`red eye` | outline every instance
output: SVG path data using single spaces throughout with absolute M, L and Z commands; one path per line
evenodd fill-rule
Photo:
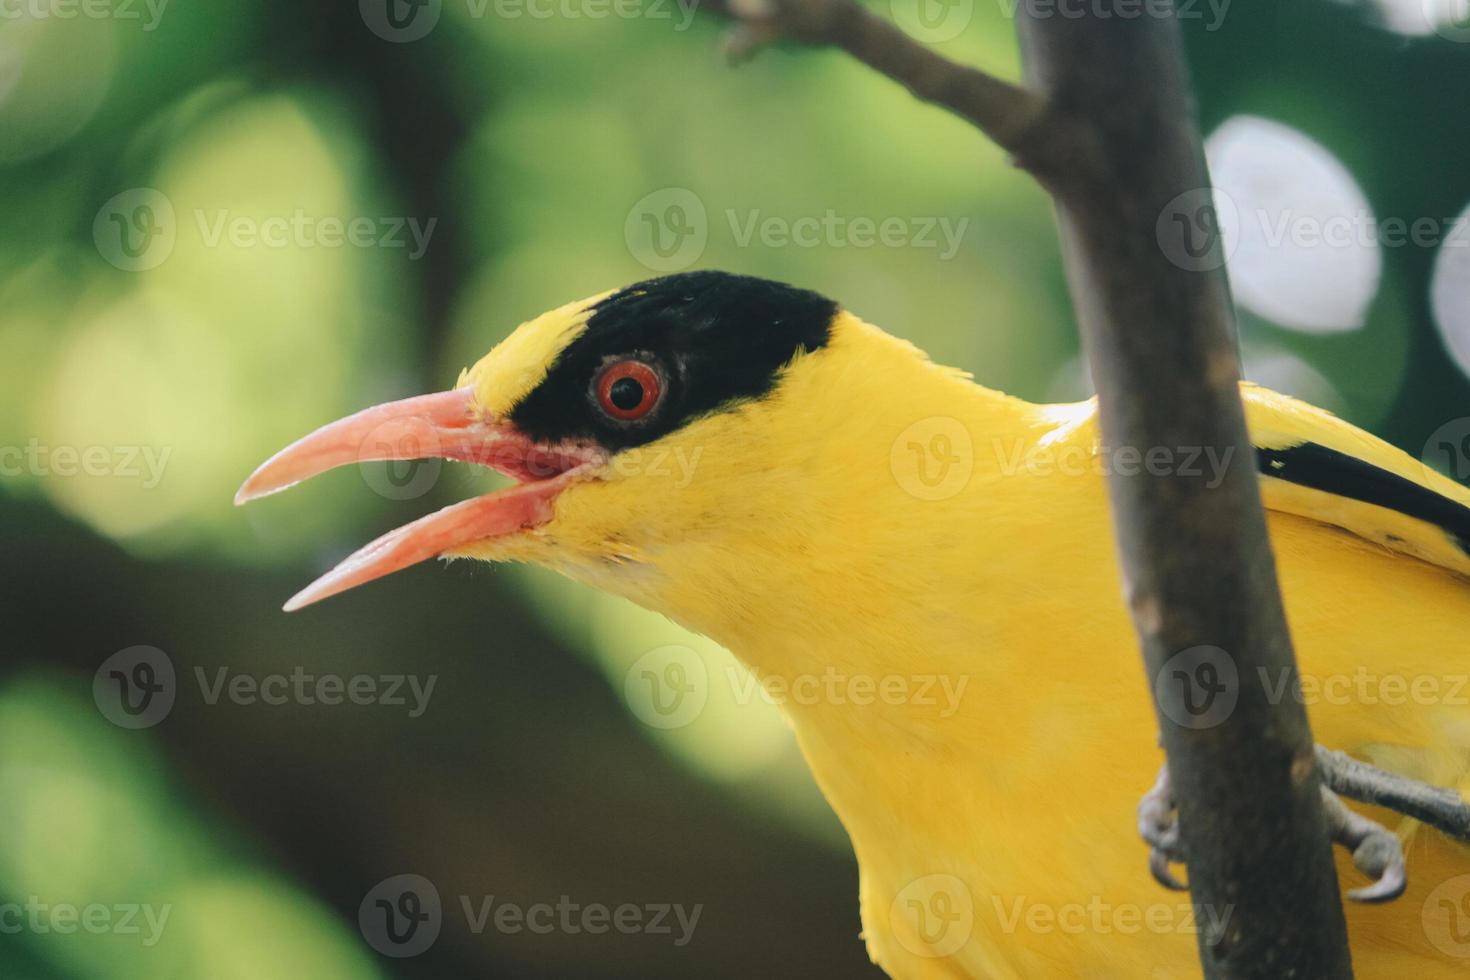
M 613 418 L 625 421 L 637 420 L 647 415 L 658 402 L 662 391 L 659 375 L 652 367 L 638 360 L 624 360 L 612 364 L 604 368 L 594 384 L 598 405 Z

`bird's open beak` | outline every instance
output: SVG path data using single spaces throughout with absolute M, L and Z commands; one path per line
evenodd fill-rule
M 597 448 L 569 444 L 547 445 L 531 440 L 504 421 L 483 418 L 476 408 L 470 387 L 380 404 L 320 428 L 277 453 L 250 475 L 235 496 L 236 505 L 283 490 L 328 469 L 351 463 L 438 458 L 474 462 L 513 477 L 520 485 L 454 504 L 386 534 L 351 555 L 284 604 L 291 611 L 472 542 L 514 533 L 546 522 L 553 516 L 552 502 L 560 492 L 606 459 Z

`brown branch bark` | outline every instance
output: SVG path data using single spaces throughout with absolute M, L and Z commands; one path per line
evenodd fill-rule
M 1045 102 L 1024 88 L 975 68 L 951 61 L 907 36 L 902 30 L 852 0 L 713 0 L 704 8 L 730 16 L 736 22 L 726 39 L 726 49 L 733 61 L 743 61 L 768 44 L 783 38 L 811 45 L 836 47 L 900 84 L 919 99 L 940 106 L 968 121 L 1004 149 L 1020 152 L 1044 110 Z
M 1058 111 L 1091 131 L 1097 159 L 1041 174 L 1055 194 L 1069 282 L 1098 398 L 1103 441 L 1112 451 L 1209 448 L 1230 462 L 1218 487 L 1180 472 L 1164 476 L 1111 466 L 1110 493 L 1127 600 L 1140 639 L 1177 801 L 1193 899 L 1199 905 L 1233 909 L 1223 935 L 1198 934 L 1206 977 L 1351 976 L 1346 931 L 1305 709 L 1295 698 L 1270 699 L 1263 678 L 1296 676 L 1296 665 L 1280 596 L 1240 395 L 1236 330 L 1218 237 L 1190 241 L 1211 195 L 1176 21 L 1172 18 L 1066 17 L 1022 3 L 1019 25 L 1028 77 Z M 1215 717 L 1197 718 L 1181 700 L 1211 690 L 1234 705 Z
M 1055 195 L 1069 283 L 1098 396 L 1103 442 L 1113 452 L 1213 450 L 1229 463 L 1218 487 L 1182 472 L 1158 477 L 1138 468 L 1110 467 L 1109 488 L 1126 593 L 1156 699 L 1195 904 L 1230 913 L 1224 932 L 1199 934 L 1206 978 L 1351 977 L 1346 931 L 1306 712 L 1295 699 L 1269 699 L 1262 678 L 1296 676 L 1240 395 L 1236 330 L 1219 241 L 1193 241 L 1212 200 L 1176 20 L 1151 14 L 1126 18 L 1092 4 L 1061 13 L 1055 3 L 1021 4 L 1018 17 L 1030 90 L 1023 90 L 932 53 L 849 0 L 722 0 L 725 10 L 742 21 L 732 46 L 740 54 L 780 36 L 841 48 L 926 99 L 968 120 L 1016 156 Z M 1233 705 L 1203 722 L 1180 709 L 1174 672 Z

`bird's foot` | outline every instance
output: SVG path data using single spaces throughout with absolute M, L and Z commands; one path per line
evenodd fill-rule
M 1350 850 L 1356 867 L 1375 881 L 1371 885 L 1348 892 L 1348 898 L 1363 903 L 1382 903 L 1398 898 L 1404 891 L 1407 881 L 1405 859 L 1399 837 L 1380 824 L 1349 809 L 1337 794 L 1324 785 L 1320 789 L 1332 840 Z
M 1167 889 L 1185 891 L 1188 887 L 1176 878 L 1169 867 L 1170 863 L 1185 863 L 1179 830 L 1178 815 L 1167 765 L 1160 769 L 1154 785 L 1141 799 L 1137 808 L 1139 834 L 1150 847 L 1149 869 L 1153 877 Z
M 1343 797 L 1372 805 L 1381 806 L 1422 822 L 1462 841 L 1470 842 L 1470 807 L 1462 796 L 1454 790 L 1429 785 L 1370 765 L 1338 752 L 1317 745 L 1316 758 L 1321 783 Z
M 1381 825 L 1349 809 L 1326 784 L 1320 789 L 1332 841 L 1351 850 L 1355 867 L 1375 880 L 1373 884 L 1349 892 L 1347 897 L 1358 902 L 1377 903 L 1391 901 L 1403 893 L 1407 879 L 1403 851 L 1398 837 Z M 1175 878 L 1170 863 L 1187 863 L 1179 830 L 1178 812 L 1167 767 L 1163 766 L 1151 789 L 1140 800 L 1137 810 L 1140 835 L 1150 847 L 1149 870 L 1158 883 L 1171 890 L 1185 890 L 1187 886 Z

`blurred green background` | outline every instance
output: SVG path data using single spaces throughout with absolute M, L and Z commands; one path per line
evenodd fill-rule
M 230 496 L 254 464 L 308 429 L 368 404 L 444 387 L 520 321 L 563 302 L 665 271 L 701 266 L 764 275 L 815 288 L 991 385 L 1036 400 L 1086 396 L 1047 199 L 975 132 L 834 53 L 776 50 L 733 72 L 716 55 L 720 24 L 666 0 L 364 0 L 360 3 L 3 0 L 0 10 L 0 586 L 6 616 L 0 670 L 0 978 L 644 977 L 870 975 L 858 934 L 856 872 L 840 828 L 813 787 L 775 710 L 735 681 L 729 654 L 647 613 L 532 570 L 429 564 L 289 617 L 283 599 L 369 537 L 478 489 L 478 470 L 345 469 L 242 512 Z M 1470 100 L 1470 33 L 1462 0 L 1384 0 L 1361 7 L 1329 0 L 1193 2 L 1183 20 L 1222 205 L 1250 375 L 1333 409 L 1463 480 L 1470 471 Z M 701 906 L 693 936 L 477 928 L 460 903 Z M 1019 76 L 1013 25 L 1006 0 L 895 0 L 883 11 L 949 54 Z M 390 704 L 265 703 L 207 695 L 222 668 L 232 677 L 406 675 L 436 684 L 421 713 Z M 381 881 L 403 873 L 432 881 L 443 908 L 439 938 L 414 957 L 381 956 L 358 923 Z M 108 658 L 142 644 L 163 652 L 176 677 L 172 708 L 154 724 L 126 728 L 104 708 Z M 669 724 L 637 702 L 636 665 L 671 648 L 706 671 L 700 708 Z M 1299 230 L 1335 217 L 1360 230 L 1334 245 L 1303 240 Z M 1411 241 L 1392 240 L 1391 219 L 1432 221 Z M 870 243 L 859 226 L 891 219 L 896 235 Z

